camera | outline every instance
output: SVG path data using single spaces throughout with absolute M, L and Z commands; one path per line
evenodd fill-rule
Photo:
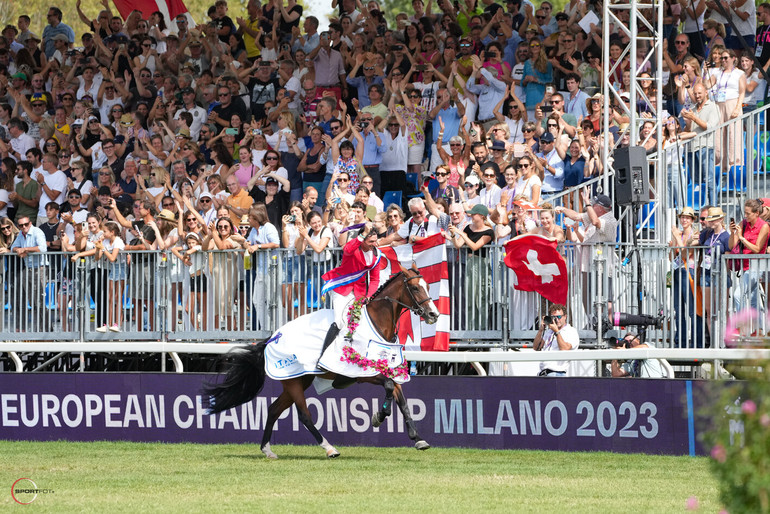
M 287 44 L 283 44 L 281 47 L 282 51 L 288 51 L 290 50 L 290 46 Z
M 296 215 L 290 215 L 288 219 L 289 223 L 295 223 L 296 221 Z
M 547 315 L 543 317 L 543 321 L 545 325 L 549 325 L 554 323 L 555 320 L 554 320 L 553 316 Z
M 645 327 L 661 328 L 664 318 L 663 316 L 655 316 L 642 314 L 638 315 L 620 312 L 615 312 L 613 318 L 610 319 L 612 325 L 616 327 L 634 325 L 634 326 Z
M 427 68 L 427 66 L 425 65 L 416 65 L 415 68 L 418 71 L 425 71 Z
M 366 122 L 357 122 L 357 124 L 356 124 L 359 130 L 363 130 L 366 128 L 367 124 Z

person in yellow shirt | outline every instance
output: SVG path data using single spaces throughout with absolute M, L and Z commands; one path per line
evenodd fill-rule
M 260 6 L 258 0 L 249 0 L 247 7 L 248 19 L 236 18 L 238 26 L 238 32 L 243 38 L 246 52 L 249 59 L 253 61 L 260 56 L 260 48 L 256 42 L 260 35 L 259 22 L 260 24 L 259 16 Z

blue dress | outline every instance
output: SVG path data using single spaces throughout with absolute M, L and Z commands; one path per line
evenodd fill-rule
M 582 155 L 574 164 L 571 162 L 571 158 L 569 157 L 563 161 L 564 177 L 564 187 L 573 187 L 582 183 L 586 180 L 584 177 L 584 170 L 586 162 Z

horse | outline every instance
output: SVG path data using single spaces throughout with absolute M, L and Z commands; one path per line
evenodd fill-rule
M 385 389 L 386 397 L 380 410 L 372 415 L 372 425 L 377 428 L 391 413 L 391 406 L 394 399 L 404 417 L 408 435 L 417 450 L 427 450 L 431 446 L 420 437 L 410 413 L 402 388 L 393 379 L 381 374 L 369 377 L 350 378 L 327 371 L 322 375 L 307 374 L 281 380 L 283 391 L 269 407 L 260 449 L 268 459 L 278 459 L 277 455 L 270 449 L 270 441 L 274 424 L 285 410 L 296 404 L 299 419 L 325 451 L 328 458 L 337 458 L 340 454 L 326 439 L 314 425 L 306 402 L 305 391 L 317 376 L 333 380 L 333 388 L 342 389 L 357 382 L 380 385 Z M 427 284 L 417 269 L 403 269 L 386 281 L 370 298 L 365 308 L 374 328 L 385 341 L 395 341 L 399 317 L 406 310 L 412 311 L 430 324 L 437 323 L 439 314 L 428 292 Z M 204 401 L 210 415 L 218 413 L 252 400 L 263 388 L 266 377 L 265 349 L 273 337 L 227 354 L 230 360 L 225 379 L 219 384 L 209 383 L 204 386 Z M 318 352 L 323 353 L 325 347 Z

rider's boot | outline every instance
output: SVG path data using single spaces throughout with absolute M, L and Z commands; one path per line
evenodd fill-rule
M 321 356 L 325 351 L 334 341 L 339 334 L 340 330 L 336 323 L 332 323 L 329 328 L 322 347 Z

